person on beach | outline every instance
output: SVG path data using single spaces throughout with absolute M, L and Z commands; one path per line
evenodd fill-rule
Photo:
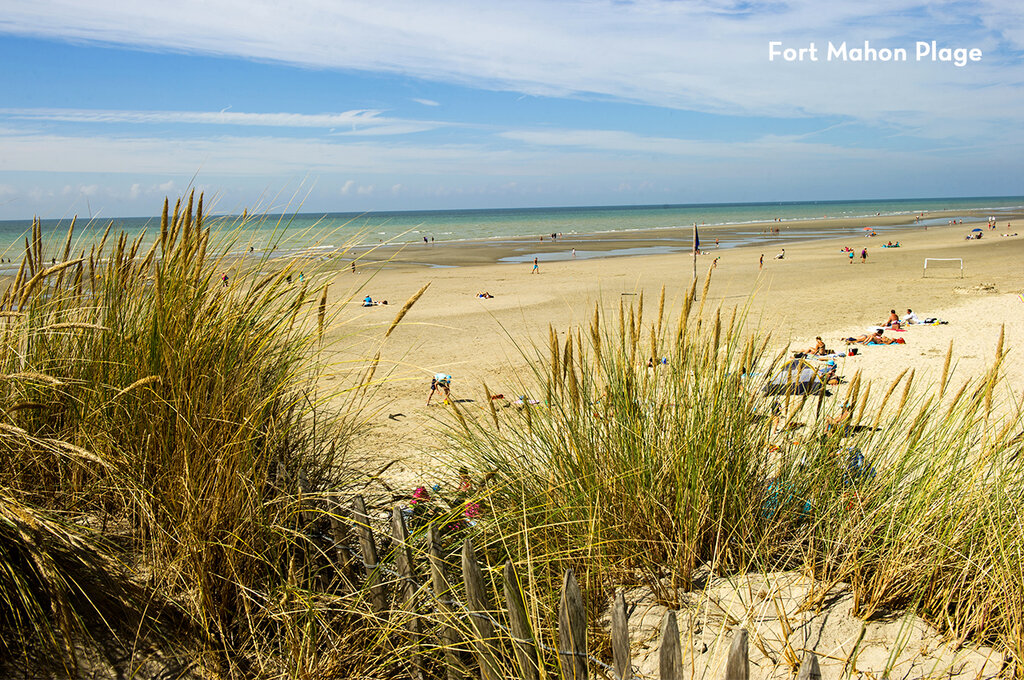
M 576 250 L 574 247 L 572 250 L 572 258 L 575 259 L 576 259 Z
M 531 273 L 534 274 L 539 274 L 539 266 L 538 259 L 539 258 L 535 257 L 533 263 L 533 267 Z
M 435 393 L 443 393 L 444 399 L 444 403 L 447 404 L 450 397 L 450 383 L 453 376 L 439 373 L 432 378 L 430 394 L 425 405 L 429 406 L 432 398 Z
M 850 264 L 854 263 L 855 256 L 855 252 L 851 249 L 848 252 L 848 259 Z
M 905 324 L 918 324 L 922 323 L 921 319 L 910 309 L 908 308 L 905 316 L 903 320 Z
M 762 269 L 763 269 L 763 260 L 764 256 L 763 252 L 760 256 L 759 265 L 759 270 Z
M 778 253 L 775 257 L 775 259 L 780 260 L 784 259 L 785 255 L 785 251 L 783 248 L 780 253 Z
M 229 278 L 227 274 L 226 273 L 222 273 L 222 278 L 221 276 L 222 283 L 222 287 L 223 287 L 227 288 L 229 284 Z
M 861 252 L 861 261 L 862 263 L 866 263 L 867 257 L 868 256 L 866 248 L 863 248 Z
M 819 377 L 822 382 L 828 385 L 832 385 L 839 384 L 839 379 L 837 375 L 837 365 L 834 359 L 830 359 L 826 364 L 819 369 Z
M 817 336 L 815 346 L 805 351 L 806 354 L 811 355 L 819 356 L 827 354 L 826 346 L 821 336 Z
M 888 328 L 899 329 L 901 321 L 897 313 L 892 309 L 888 318 L 884 326 Z
M 351 263 L 351 270 L 354 275 L 356 272 L 356 266 L 354 260 Z
M 364 298 L 362 305 L 364 307 L 369 307 L 374 306 L 374 302 L 371 297 L 369 295 Z

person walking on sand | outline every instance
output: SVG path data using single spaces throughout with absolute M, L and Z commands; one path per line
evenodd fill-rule
M 848 251 L 848 255 L 849 263 L 853 265 L 855 257 L 855 252 L 851 249 Z
M 759 270 L 763 269 L 763 261 L 764 255 L 763 252 L 760 256 L 759 265 Z
M 572 250 L 572 258 L 575 259 L 576 259 L 576 250 L 574 247 Z
M 539 258 L 535 257 L 533 263 L 533 267 L 531 273 L 534 274 L 538 274 L 539 272 L 539 268 L 538 259 Z
M 227 274 L 226 273 L 222 273 L 222 278 L 221 276 L 222 283 L 222 287 L 226 287 L 225 288 L 229 286 L 229 278 Z
M 861 254 L 861 261 L 862 263 L 866 263 L 867 257 L 868 256 L 866 248 L 863 248 Z

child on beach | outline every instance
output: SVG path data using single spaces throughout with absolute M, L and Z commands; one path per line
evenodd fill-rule
M 453 376 L 439 373 L 432 378 L 430 395 L 428 397 L 426 405 L 429 406 L 432 398 L 435 393 L 443 392 L 444 398 L 444 403 L 447 403 L 450 397 L 450 382 Z
M 539 272 L 539 268 L 538 259 L 539 258 L 535 257 L 533 263 L 533 268 L 531 272 L 531 273 L 536 274 L 540 273 Z

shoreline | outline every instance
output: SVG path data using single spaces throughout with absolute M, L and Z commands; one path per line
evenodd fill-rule
M 352 247 L 348 252 L 338 253 L 331 259 L 339 259 L 339 270 L 355 260 L 358 267 L 387 267 L 444 268 L 491 264 L 514 264 L 530 261 L 536 256 L 541 262 L 567 261 L 572 259 L 571 251 L 576 248 L 578 260 L 618 257 L 692 253 L 692 227 L 659 227 L 655 228 L 564 235 L 558 238 L 522 236 L 413 243 L 364 245 Z M 758 246 L 790 246 L 803 243 L 863 237 L 858 231 L 871 226 L 879 234 L 870 243 L 905 239 L 907 235 L 922 232 L 974 227 L 986 223 L 990 211 L 944 211 L 940 213 L 925 213 L 924 222 L 947 219 L 955 216 L 964 220 L 962 225 L 907 223 L 906 216 L 884 215 L 865 218 L 855 217 L 801 219 L 779 222 L 761 221 L 738 225 L 698 225 L 702 254 Z M 1000 214 L 1000 219 L 1009 222 L 1024 220 L 1024 209 Z M 749 233 L 749 229 L 764 230 L 776 227 L 782 230 L 779 234 Z M 711 239 L 720 239 L 720 246 L 715 248 Z

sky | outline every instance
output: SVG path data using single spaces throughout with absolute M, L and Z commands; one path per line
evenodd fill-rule
M 1024 158 L 1024 5 L 1017 0 L 910 2 L 903 0 L 607 0 L 412 0 L 191 0 L 115 3 L 104 0 L 3 0 L 0 17 L 0 219 L 151 215 L 190 187 L 200 189 L 220 212 L 271 211 L 313 212 L 1022 195 Z M 916 53 L 918 41 L 941 48 L 980 50 L 980 59 L 963 64 Z M 852 60 L 867 41 L 872 48 L 906 49 L 907 61 Z M 780 50 L 817 47 L 817 61 L 769 58 L 772 40 Z M 847 59 L 827 58 L 828 43 L 848 45 Z

